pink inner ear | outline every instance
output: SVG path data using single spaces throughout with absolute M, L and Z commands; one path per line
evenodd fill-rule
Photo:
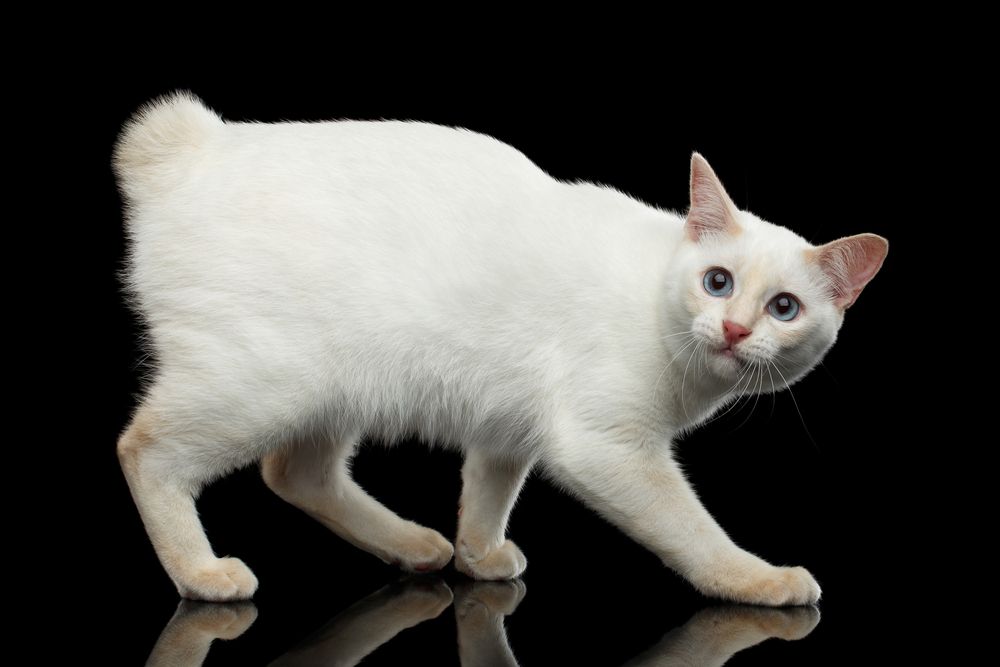
M 820 266 L 831 282 L 834 292 L 835 304 L 842 309 L 847 308 L 854 303 L 867 283 L 877 274 L 887 254 L 888 242 L 883 238 L 873 234 L 861 234 L 831 242 L 812 251 L 812 257 Z
M 698 152 L 692 155 L 690 191 L 691 206 L 685 227 L 689 239 L 696 241 L 705 233 L 737 233 L 740 229 L 736 220 L 736 207 L 724 189 L 720 181 L 705 159 Z

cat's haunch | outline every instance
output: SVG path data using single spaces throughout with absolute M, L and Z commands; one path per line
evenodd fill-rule
M 117 444 L 121 465 L 155 551 L 182 596 L 210 601 L 250 598 L 258 581 L 242 560 L 216 557 L 198 520 L 194 499 L 206 482 L 258 460 L 267 486 L 353 544 L 411 573 L 439 570 L 454 557 L 457 569 L 477 579 L 509 579 L 525 571 L 526 557 L 506 536 L 507 519 L 527 474 L 534 467 L 641 543 L 707 595 L 759 605 L 802 605 L 818 600 L 821 588 L 805 569 L 773 566 L 736 546 L 703 507 L 672 457 L 672 440 L 739 396 L 781 390 L 813 368 L 834 342 L 845 312 L 883 263 L 888 243 L 868 233 L 815 247 L 790 231 L 736 208 L 707 162 L 696 153 L 691 160 L 690 208 L 686 216 L 648 206 L 606 186 L 555 181 L 511 146 L 469 131 L 413 122 L 241 123 L 224 121 L 189 93 L 154 100 L 127 123 L 115 147 L 113 165 L 126 207 L 129 246 L 126 289 L 147 330 L 153 370 L 131 423 Z M 398 441 L 412 435 L 463 451 L 461 511 L 454 545 L 436 531 L 403 519 L 365 493 L 351 478 L 348 463 L 361 437 Z

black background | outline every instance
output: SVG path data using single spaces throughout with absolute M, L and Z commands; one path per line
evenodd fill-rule
M 517 41 L 497 42 L 493 56 L 394 48 L 375 39 L 352 60 L 340 52 L 277 60 L 247 51 L 206 54 L 198 61 L 149 57 L 159 46 L 134 40 L 116 61 L 75 63 L 40 98 L 55 130 L 43 146 L 45 167 L 29 177 L 61 185 L 32 196 L 37 210 L 58 212 L 24 224 L 25 247 L 40 268 L 19 278 L 41 293 L 41 323 L 25 343 L 42 351 L 23 406 L 41 414 L 22 444 L 49 473 L 59 510 L 32 510 L 24 531 L 41 555 L 22 582 L 32 597 L 58 600 L 72 649 L 107 656 L 110 665 L 144 662 L 179 600 L 148 542 L 115 457 L 115 440 L 128 419 L 138 388 L 138 330 L 114 278 L 125 252 L 120 203 L 110 169 L 111 148 L 119 127 L 143 102 L 176 89 L 189 89 L 230 120 L 410 119 L 471 128 L 513 145 L 554 177 L 604 182 L 658 207 L 685 209 L 691 151 L 705 155 L 738 205 L 819 243 L 859 232 L 875 232 L 890 239 L 889 259 L 848 315 L 838 342 L 820 367 L 789 391 L 742 405 L 681 441 L 678 452 L 705 504 L 738 544 L 774 563 L 807 566 L 823 586 L 822 620 L 810 636 L 797 642 L 768 641 L 735 656 L 728 664 L 816 664 L 826 660 L 878 662 L 931 647 L 929 605 L 942 593 L 973 590 L 938 558 L 942 543 L 958 529 L 940 509 L 929 475 L 937 474 L 939 406 L 926 402 L 926 377 L 936 371 L 915 355 L 927 296 L 940 279 L 915 278 L 935 244 L 931 230 L 946 224 L 926 203 L 940 191 L 938 149 L 950 143 L 949 127 L 923 100 L 940 98 L 950 84 L 923 78 L 917 49 L 907 64 L 872 49 L 863 57 L 776 54 L 751 64 L 736 52 L 722 65 L 657 44 L 635 45 L 611 58 L 589 43 L 553 56 L 528 55 Z M 538 478 L 530 478 L 513 513 L 509 533 L 529 558 L 526 597 L 505 627 L 520 664 L 617 665 L 640 653 L 703 607 L 714 605 L 607 523 Z M 397 578 L 396 571 L 348 545 L 272 494 L 252 467 L 219 481 L 205 490 L 198 507 L 216 552 L 241 557 L 259 576 L 258 619 L 241 638 L 215 644 L 205 664 L 267 664 L 345 608 Z M 458 455 L 411 444 L 388 451 L 374 444 L 359 454 L 354 469 L 361 486 L 399 513 L 453 537 L 460 486 Z M 418 655 L 430 664 L 458 664 L 451 610 L 380 647 L 364 664 L 393 664 Z M 64 648 L 46 632 L 45 654 Z M 462 580 L 449 565 L 442 575 L 451 585 Z

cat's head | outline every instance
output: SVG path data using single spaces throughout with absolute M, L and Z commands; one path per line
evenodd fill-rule
M 686 329 L 686 363 L 694 364 L 692 372 L 707 374 L 740 394 L 770 392 L 782 389 L 811 370 L 834 343 L 846 309 L 851 306 L 881 266 L 887 252 L 888 241 L 871 233 L 852 236 L 817 247 L 790 231 L 737 209 L 706 160 L 695 152 L 691 165 L 691 205 L 685 224 L 685 237 L 678 255 L 675 297 L 685 305 L 680 317 L 672 318 L 671 329 Z

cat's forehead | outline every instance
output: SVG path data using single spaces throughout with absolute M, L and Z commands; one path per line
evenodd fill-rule
M 734 237 L 740 244 L 745 246 L 749 252 L 763 254 L 771 252 L 776 253 L 799 254 L 803 251 L 814 248 L 802 236 L 785 227 L 768 222 L 748 212 L 740 212 L 739 221 L 741 232 Z
M 801 236 L 786 228 L 766 222 L 749 213 L 741 212 L 739 233 L 719 237 L 714 243 L 706 244 L 704 261 L 717 264 L 738 273 L 745 285 L 749 281 L 763 289 L 779 287 L 783 289 L 797 288 L 803 289 L 817 280 L 817 267 L 809 260 L 807 252 L 814 247 Z

